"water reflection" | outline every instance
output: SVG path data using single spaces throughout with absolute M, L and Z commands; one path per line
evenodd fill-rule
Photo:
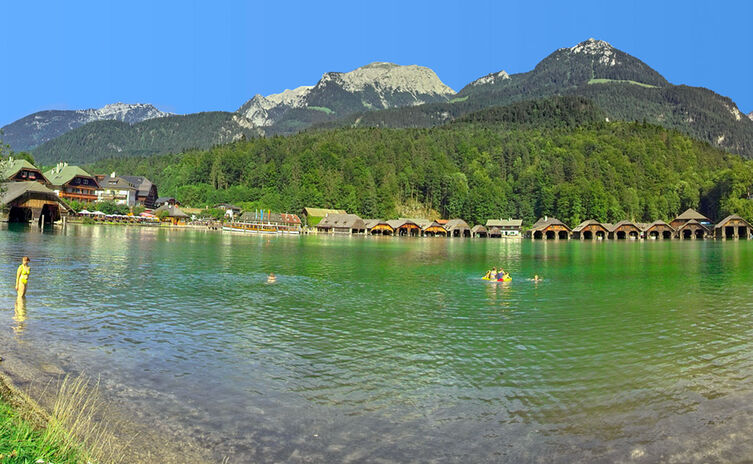
M 26 328 L 27 313 L 26 302 L 26 298 L 20 296 L 16 298 L 15 303 L 13 321 L 16 323 L 11 327 L 16 336 L 22 336 Z

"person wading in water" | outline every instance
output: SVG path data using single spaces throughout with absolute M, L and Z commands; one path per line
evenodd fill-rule
M 15 287 L 17 292 L 18 298 L 24 298 L 26 294 L 29 274 L 30 274 L 30 265 L 29 267 L 30 259 L 28 256 L 24 256 L 22 260 L 22 264 L 18 267 L 16 279 L 16 283 Z

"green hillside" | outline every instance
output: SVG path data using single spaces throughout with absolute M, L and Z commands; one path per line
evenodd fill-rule
M 234 113 L 218 112 L 207 112 L 180 116 L 172 116 L 152 119 L 131 125 L 120 121 L 95 121 L 73 130 L 34 149 L 33 153 L 38 162 L 43 165 L 51 165 L 61 161 L 77 164 L 90 163 L 101 158 L 120 156 L 147 156 L 157 154 L 174 153 L 193 148 L 200 149 L 234 141 L 244 137 L 251 137 L 259 135 L 258 130 L 249 127 L 247 121 Z
M 461 217 L 476 223 L 495 217 L 521 217 L 529 224 L 542 215 L 555 216 L 573 225 L 589 217 L 604 221 L 669 219 L 690 206 L 716 219 L 733 210 L 753 220 L 753 202 L 746 199 L 753 186 L 753 164 L 674 131 L 643 123 L 605 122 L 596 108 L 584 99 L 563 98 L 483 111 L 447 125 L 428 129 L 396 129 L 364 128 L 311 131 L 288 137 L 260 138 L 217 147 L 152 158 L 111 159 L 94 164 L 94 172 L 116 171 L 148 176 L 158 183 L 161 191 L 176 195 L 184 203 L 197 206 L 225 201 L 282 211 L 298 211 L 305 205 L 346 209 L 366 217 L 394 218 L 400 206 L 414 201 L 439 211 L 443 217 Z

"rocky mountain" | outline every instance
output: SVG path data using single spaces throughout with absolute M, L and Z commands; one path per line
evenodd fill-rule
M 742 114 L 732 100 L 707 89 L 672 84 L 642 61 L 600 40 L 590 39 L 571 47 L 559 49 L 543 59 L 533 70 L 513 75 L 503 71 L 487 75 L 470 83 L 446 104 L 428 104 L 414 107 L 367 113 L 360 113 L 332 122 L 317 125 L 316 127 L 351 126 L 406 127 L 428 127 L 449 122 L 460 116 L 487 107 L 559 95 L 581 96 L 590 99 L 603 109 L 610 120 L 645 121 L 678 130 L 731 152 L 753 158 L 753 121 Z
M 403 66 L 391 63 L 375 62 L 346 73 L 336 72 L 326 72 L 315 86 L 304 86 L 267 96 L 256 95 L 237 111 L 259 127 L 264 128 L 267 134 L 283 134 L 295 132 L 314 123 L 332 120 L 358 112 L 378 110 L 417 105 L 434 102 L 448 102 L 456 93 L 443 83 L 431 69 L 415 65 Z
M 132 124 L 150 119 L 164 117 L 172 114 L 160 111 L 150 104 L 136 104 L 114 103 L 98 109 L 72 110 L 52 110 L 37 112 L 20 119 L 1 128 L 3 132 L 3 141 L 11 146 L 12 150 L 19 151 L 28 150 L 93 121 L 114 120 Z
M 235 113 L 223 112 L 207 112 L 185 115 L 176 115 L 151 119 L 133 124 L 116 120 L 95 121 L 73 130 L 43 144 L 31 151 L 40 165 L 51 165 L 61 161 L 65 161 L 74 164 L 86 164 L 102 158 L 115 157 L 144 156 L 167 153 L 176 153 L 190 149 L 205 149 L 213 146 L 262 135 L 260 131 L 244 117 Z
M 753 120 L 753 112 L 752 112 L 747 115 L 749 119 Z

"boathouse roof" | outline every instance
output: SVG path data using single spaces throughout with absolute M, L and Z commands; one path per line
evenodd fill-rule
M 714 226 L 715 230 L 723 228 L 729 222 L 734 220 L 743 222 L 748 228 L 753 228 L 750 223 L 748 223 L 745 219 L 738 215 L 734 214 L 728 216 L 723 219 L 717 224 Z
M 479 224 L 472 227 L 471 232 L 475 234 L 476 233 L 481 233 L 481 232 L 485 233 L 487 232 L 487 228 L 483 225 L 481 225 Z
M 510 218 L 508 219 L 488 219 L 486 223 L 486 227 L 496 227 L 503 228 L 501 227 L 508 228 L 513 227 L 518 228 L 522 227 L 522 219 L 514 219 Z
M 365 223 L 361 218 L 354 214 L 329 214 L 317 224 L 317 228 L 327 229 L 331 228 L 338 229 L 365 229 Z
M 581 222 L 579 225 L 572 229 L 573 232 L 580 232 L 586 227 L 594 225 L 597 225 L 603 228 L 608 231 L 609 229 L 602 223 L 596 220 L 588 220 Z
M 541 231 L 546 229 L 552 226 L 561 226 L 569 230 L 571 229 L 565 224 L 561 221 L 556 218 L 550 217 L 544 217 L 535 222 L 531 228 L 531 230 L 536 231 Z
M 42 197 L 49 200 L 55 201 L 68 212 L 73 211 L 65 202 L 61 200 L 55 192 L 51 190 L 44 185 L 38 182 L 10 182 L 5 184 L 5 191 L 0 197 L 0 205 L 7 205 L 26 195 L 33 196 L 37 198 Z
M 461 219 L 451 219 L 446 222 L 443 226 L 447 231 L 460 230 L 470 230 L 469 224 L 465 221 Z
M 641 230 L 636 223 L 633 222 L 628 220 L 623 220 L 613 225 L 608 229 L 610 232 L 614 232 L 618 229 L 622 227 L 629 226 L 631 226 L 639 230 Z
M 664 221 L 660 220 L 656 220 L 651 223 L 647 224 L 643 227 L 640 228 L 645 232 L 655 227 L 664 227 L 668 228 L 673 231 L 675 230 L 668 224 Z
M 164 204 L 158 208 L 152 213 L 156 215 L 163 211 L 168 211 L 168 217 L 179 218 L 185 218 L 189 217 L 188 215 L 175 205 Z
M 674 219 L 677 220 L 695 220 L 699 222 L 710 222 L 709 218 L 706 217 L 692 208 L 689 208 L 681 214 Z

